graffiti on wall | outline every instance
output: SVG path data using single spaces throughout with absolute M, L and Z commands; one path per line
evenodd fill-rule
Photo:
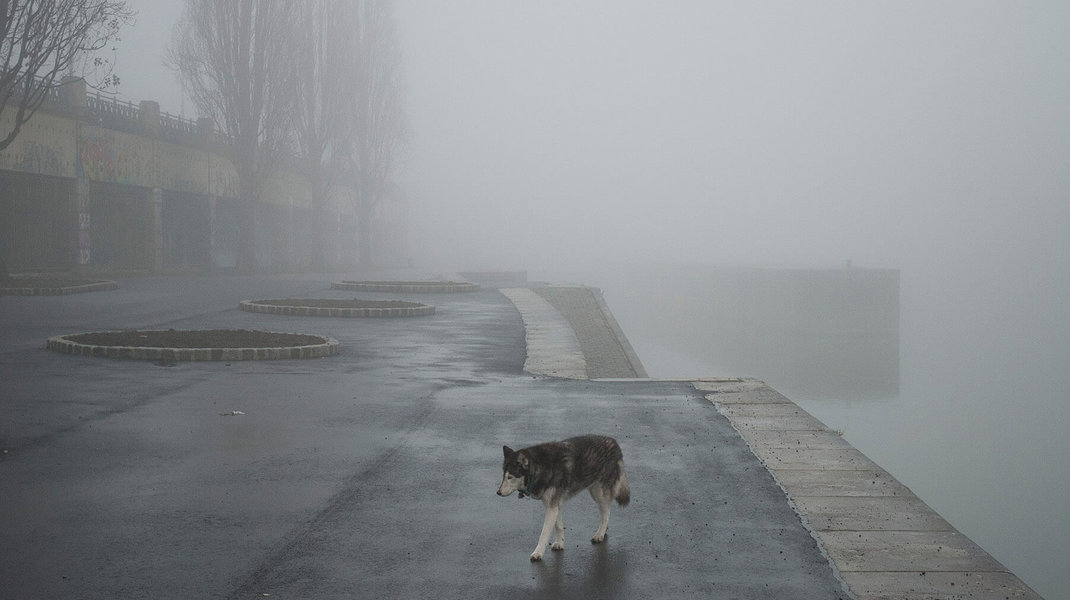
M 79 147 L 79 159 L 77 167 L 78 176 L 99 181 L 114 181 L 115 173 L 115 161 L 111 144 L 105 135 L 98 133 L 81 135 Z
M 154 161 L 154 150 L 150 139 L 117 132 L 111 132 L 95 127 L 84 127 L 80 133 L 77 171 L 79 176 L 98 182 L 107 182 L 150 187 L 155 185 Z
M 0 170 L 11 170 L 57 177 L 85 179 L 101 183 L 113 183 L 225 198 L 237 198 L 240 184 L 236 169 L 227 152 L 211 152 L 202 147 L 181 144 L 125 131 L 120 131 L 59 115 L 41 111 L 25 125 L 16 142 L 0 151 Z M 283 168 L 273 174 L 270 182 L 264 186 L 262 202 L 273 205 L 302 207 L 312 204 L 307 180 L 294 170 Z M 350 210 L 352 204 L 347 192 L 330 200 L 339 210 Z M 6 110 L 0 117 L 0 130 L 11 120 Z
M 0 169 L 27 172 L 59 177 L 72 177 L 75 160 L 74 126 L 72 121 L 57 118 L 47 114 L 38 113 L 35 117 L 25 124 L 15 141 L 6 148 L 0 151 Z M 5 135 L 13 126 L 13 121 L 9 110 L 0 115 L 0 129 Z
M 91 228 L 90 197 L 88 187 L 88 182 L 84 179 L 77 179 L 77 190 L 78 226 L 78 264 L 83 265 L 88 265 L 91 261 Z
M 63 164 L 59 153 L 51 147 L 28 139 L 21 144 L 21 163 L 18 167 L 23 171 L 48 175 L 63 176 Z

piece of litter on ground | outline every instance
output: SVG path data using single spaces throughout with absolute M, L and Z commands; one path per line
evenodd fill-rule
M 241 411 L 236 410 L 232 410 L 234 411 L 231 411 L 220 413 L 221 416 L 233 416 L 244 415 L 245 413 Z

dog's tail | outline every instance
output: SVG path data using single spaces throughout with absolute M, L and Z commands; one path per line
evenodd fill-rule
M 623 507 L 628 505 L 630 501 L 630 489 L 627 477 L 623 468 L 623 461 L 619 461 L 618 466 L 620 475 L 613 489 L 613 497 L 619 505 Z

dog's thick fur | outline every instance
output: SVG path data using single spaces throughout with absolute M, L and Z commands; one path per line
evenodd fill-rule
M 623 456 L 619 445 L 613 438 L 596 435 L 586 435 L 555 442 L 545 443 L 517 450 L 504 446 L 503 478 L 497 494 L 505 497 L 516 491 L 522 499 L 526 495 L 542 500 L 547 510 L 537 546 L 530 556 L 531 561 L 541 560 L 552 529 L 557 533 L 551 549 L 558 551 L 564 549 L 563 526 L 560 509 L 564 501 L 586 489 L 599 506 L 600 522 L 591 543 L 601 543 L 605 538 L 608 527 L 611 503 L 615 499 L 620 506 L 627 506 L 630 500 L 630 490 L 623 466 Z

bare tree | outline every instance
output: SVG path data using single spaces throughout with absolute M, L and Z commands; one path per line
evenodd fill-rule
M 58 86 L 61 77 L 81 67 L 81 75 L 107 67 L 107 61 L 95 54 L 117 38 L 120 28 L 131 20 L 132 14 L 126 7 L 125 0 L 0 0 L 0 58 L 2 65 L 0 76 L 0 113 L 9 108 L 17 111 L 9 132 L 0 132 L 0 151 L 11 144 L 25 124 L 46 99 L 50 91 Z M 106 84 L 116 80 L 108 72 L 102 83 Z
M 53 89 L 59 86 L 62 75 L 78 71 L 84 76 L 92 72 L 105 72 L 100 84 L 118 83 L 110 72 L 108 61 L 95 54 L 117 38 L 120 28 L 133 18 L 124 0 L 0 0 L 0 105 L 0 115 L 9 110 L 16 112 L 10 125 L 0 131 L 0 151 L 9 146 L 18 136 L 22 127 L 40 107 Z M 0 279 L 8 279 L 7 267 L 0 256 Z
M 348 146 L 350 131 L 344 125 L 347 121 L 345 112 L 348 108 L 347 70 L 353 61 L 354 45 L 349 42 L 354 13 L 348 0 L 320 0 L 302 3 L 296 29 L 298 37 L 296 83 L 299 98 L 295 107 L 293 125 L 305 173 L 310 182 L 315 222 L 324 232 L 329 229 L 326 208 L 328 190 L 333 182 L 331 163 L 342 148 Z M 312 242 L 314 267 L 321 268 L 326 263 L 327 238 L 318 235 Z
M 239 230 L 238 270 L 248 272 L 256 267 L 255 245 L 256 207 L 266 176 L 276 168 L 280 154 L 289 140 L 291 111 L 294 105 L 294 25 L 299 3 L 263 0 L 185 0 L 185 9 L 169 50 L 169 59 L 202 115 L 212 118 L 230 140 L 239 186 L 239 203 L 242 213 Z
M 388 0 L 353 0 L 350 4 L 354 14 L 351 42 L 355 47 L 350 52 L 354 60 L 348 80 L 352 85 L 350 93 L 348 161 L 354 178 L 358 220 L 360 261 L 367 264 L 373 261 L 373 238 L 375 234 L 376 210 L 387 196 L 388 183 L 393 174 L 398 151 L 406 139 L 408 129 L 402 102 L 401 55 L 393 13 L 393 4 Z

